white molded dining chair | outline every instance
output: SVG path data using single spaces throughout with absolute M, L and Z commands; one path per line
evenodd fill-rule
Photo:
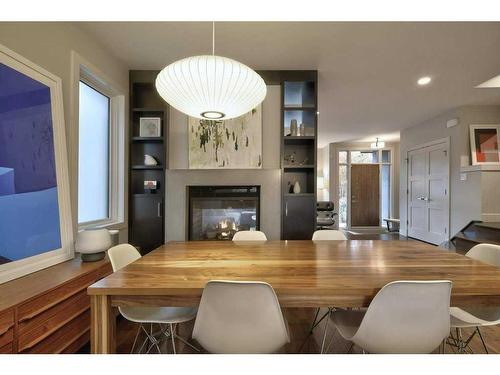
M 232 239 L 234 241 L 265 241 L 268 239 L 267 238 L 264 232 L 260 231 L 250 231 L 244 230 L 246 231 L 239 231 L 235 233 Z
M 339 230 L 316 230 L 313 234 L 312 241 L 330 241 L 334 240 L 336 241 L 347 240 L 347 238 L 343 232 Z M 328 316 L 332 309 L 331 306 L 326 313 L 322 315 L 322 317 L 318 320 L 319 313 L 321 308 L 317 308 L 313 322 L 310 329 L 310 334 L 319 324 L 323 320 Z
M 159 345 L 160 341 L 153 331 L 153 324 L 158 324 L 161 331 L 161 335 L 171 339 L 174 354 L 176 353 L 175 344 L 175 337 L 185 344 L 198 351 L 198 349 L 176 334 L 176 324 L 189 321 L 195 318 L 197 309 L 188 307 L 118 307 L 119 311 L 123 317 L 130 321 L 135 322 L 140 324 L 130 353 L 133 353 L 139 334 L 141 330 L 146 334 L 146 338 L 138 352 L 140 353 L 148 341 L 149 343 L 146 353 L 149 353 L 154 346 L 160 354 L 161 352 Z M 142 257 L 135 247 L 129 244 L 121 244 L 108 249 L 108 254 L 114 273 Z M 150 324 L 149 331 L 144 327 L 144 324 Z M 162 325 L 167 327 L 166 329 Z
M 205 287 L 202 296 L 193 330 L 193 337 L 208 351 L 212 353 L 242 354 L 271 353 L 275 352 L 289 342 L 288 326 L 283 316 L 277 297 L 271 285 L 263 282 L 251 281 L 240 282 L 236 281 L 209 281 Z
M 442 344 L 449 334 L 450 326 L 450 318 L 449 313 L 452 282 L 445 280 L 441 281 L 395 281 L 384 286 L 376 295 L 367 309 L 359 310 L 336 310 L 331 313 L 331 319 L 341 336 L 362 348 L 365 351 L 372 353 L 430 353 Z M 328 322 L 327 320 L 324 335 L 323 344 L 326 337 Z
M 335 240 L 347 240 L 346 236 L 345 235 L 342 231 L 338 230 L 317 230 L 313 233 L 312 240 L 315 241 L 321 241 L 326 240 L 324 241 Z
M 500 306 L 472 306 L 464 309 L 456 307 L 451 307 L 450 311 L 451 319 L 451 328 L 455 330 L 455 336 L 450 335 L 451 342 L 448 343 L 458 348 L 458 351 L 462 353 L 466 352 L 470 342 L 477 333 L 481 341 L 486 353 L 488 353 L 488 349 L 480 330 L 480 327 L 497 325 L 500 324 Z M 478 244 L 469 250 L 465 255 L 468 257 L 500 268 L 500 246 L 491 244 Z M 473 333 L 465 341 L 462 336 L 462 328 L 475 328 Z

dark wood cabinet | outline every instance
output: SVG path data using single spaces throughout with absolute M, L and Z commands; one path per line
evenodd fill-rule
M 148 251 L 151 249 L 155 249 L 164 243 L 164 237 L 157 235 L 163 233 L 164 222 L 163 213 L 163 197 L 159 195 L 152 195 L 144 194 L 144 195 L 135 195 L 132 200 L 130 210 L 133 221 L 129 235 L 134 239 L 134 244 L 140 247 L 141 251 Z
M 310 239 L 315 229 L 315 215 L 316 211 L 314 195 L 310 194 L 299 195 L 285 195 L 284 201 L 283 220 L 282 237 L 288 240 L 301 240 L 306 238 Z
M 130 194 L 129 209 L 129 242 L 138 248 L 143 255 L 163 244 L 165 236 L 164 225 L 165 170 L 167 166 L 168 115 L 169 106 L 158 94 L 154 84 L 158 71 L 149 70 L 143 71 L 134 70 L 129 73 L 130 81 L 130 155 L 129 190 Z M 160 118 L 160 135 L 145 137 L 140 131 L 141 118 Z M 158 163 L 156 166 L 144 165 L 144 158 L 146 154 L 155 158 Z M 145 181 L 155 181 L 157 185 L 155 191 L 146 191 L 144 185 Z

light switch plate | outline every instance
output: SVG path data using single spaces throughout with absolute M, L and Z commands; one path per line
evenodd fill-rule
M 460 180 L 462 181 L 466 181 L 467 179 L 467 173 L 460 173 Z

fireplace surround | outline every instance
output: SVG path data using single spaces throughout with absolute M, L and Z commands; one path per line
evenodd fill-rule
M 233 236 L 237 231 L 244 230 L 260 230 L 260 186 L 188 186 L 188 240 L 231 240 Z

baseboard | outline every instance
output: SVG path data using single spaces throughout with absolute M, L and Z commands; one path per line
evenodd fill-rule
M 485 213 L 481 214 L 481 220 L 484 222 L 500 222 L 500 213 Z

